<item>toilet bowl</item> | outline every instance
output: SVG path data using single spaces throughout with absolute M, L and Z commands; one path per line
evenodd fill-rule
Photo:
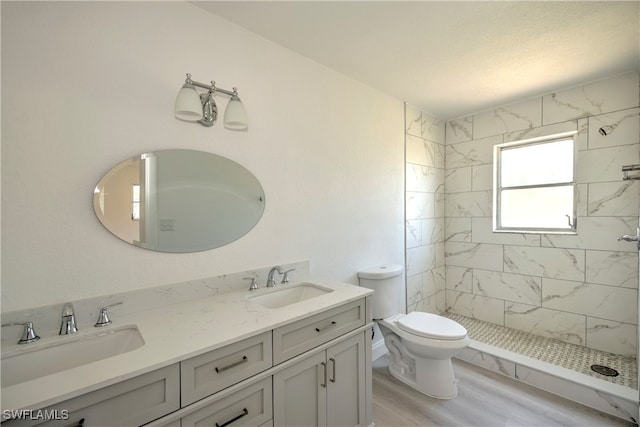
M 451 358 L 460 353 L 469 344 L 469 340 L 466 329 L 456 322 L 438 315 L 420 312 L 412 312 L 407 315 L 397 314 L 377 322 L 384 337 L 386 347 L 390 350 L 391 360 L 389 368 L 391 375 L 421 392 L 432 397 L 443 399 L 450 399 L 457 396 L 457 386 L 452 365 Z
M 390 354 L 389 370 L 391 375 L 408 385 L 429 396 L 444 399 L 450 399 L 457 396 L 457 388 L 451 358 L 460 353 L 468 344 L 470 340 L 466 330 L 462 325 L 450 319 L 434 314 L 415 311 L 404 315 L 404 296 L 403 265 L 388 265 L 369 269 L 358 273 L 360 285 L 375 290 L 371 298 L 373 319 L 377 323 L 384 338 L 384 342 Z

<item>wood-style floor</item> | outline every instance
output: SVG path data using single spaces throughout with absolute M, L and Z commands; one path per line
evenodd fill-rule
M 454 367 L 455 375 L 458 380 L 458 396 L 450 400 L 441 400 L 429 397 L 407 386 L 390 375 L 387 368 L 389 361 L 387 355 L 373 362 L 373 414 L 375 427 L 436 426 L 462 426 L 485 427 L 512 426 L 629 426 L 633 425 L 617 418 L 602 413 L 473 365 L 454 359 Z

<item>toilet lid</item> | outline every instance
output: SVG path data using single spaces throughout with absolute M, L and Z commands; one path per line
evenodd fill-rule
M 398 320 L 398 326 L 402 329 L 408 332 L 422 337 L 447 340 L 463 339 L 467 334 L 467 330 L 460 324 L 450 319 L 438 315 L 421 312 L 412 312 Z

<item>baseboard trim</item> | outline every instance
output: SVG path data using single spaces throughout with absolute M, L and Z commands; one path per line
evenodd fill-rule
M 381 340 L 372 344 L 372 361 L 374 361 L 382 357 L 388 353 L 388 351 L 384 343 L 384 340 Z

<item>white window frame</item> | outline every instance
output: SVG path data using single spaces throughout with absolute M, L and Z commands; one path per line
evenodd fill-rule
M 577 234 L 577 184 L 576 180 L 577 162 L 577 147 L 575 135 L 578 131 L 572 131 L 552 135 L 494 145 L 493 190 L 493 232 L 500 233 L 509 233 L 550 234 Z M 503 187 L 501 183 L 501 154 L 504 149 L 509 149 L 553 142 L 570 139 L 573 141 L 573 181 L 507 187 Z M 501 195 L 503 190 L 510 189 L 546 188 L 573 185 L 573 204 L 571 217 L 567 217 L 567 227 L 559 228 L 531 227 L 506 227 L 501 225 Z
M 140 184 L 132 184 L 131 188 L 132 190 L 132 204 L 131 221 L 140 221 L 140 212 L 141 204 L 140 195 L 141 197 L 140 188 Z M 137 197 L 136 196 L 136 187 L 138 188 Z

